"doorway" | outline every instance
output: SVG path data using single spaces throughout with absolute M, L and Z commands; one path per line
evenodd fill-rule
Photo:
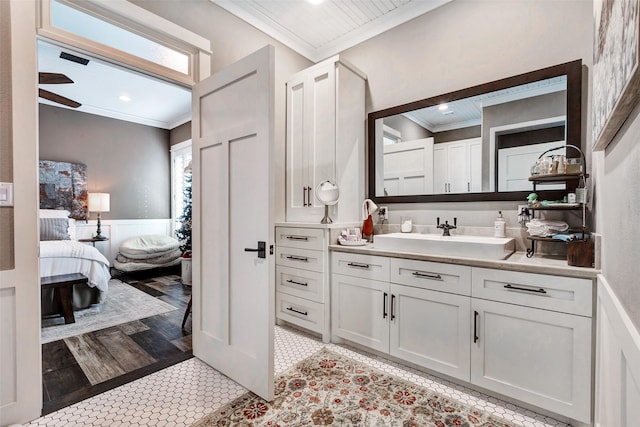
M 86 167 L 86 190 L 110 193 L 111 212 L 103 213 L 102 230 L 107 240 L 84 244 L 107 258 L 111 266 L 118 255 L 120 243 L 130 236 L 148 234 L 173 234 L 174 222 L 170 208 L 172 196 L 170 158 L 171 124 L 184 120 L 184 110 L 168 111 L 158 107 L 169 99 L 175 104 L 186 91 L 186 109 L 191 113 L 190 91 L 174 84 L 178 90 L 167 96 L 169 83 L 106 62 L 73 49 L 39 40 L 40 71 L 61 74 L 74 82 L 48 85 L 52 92 L 82 104 L 80 108 L 45 100 L 40 106 L 40 159 L 68 160 Z M 179 265 L 173 268 L 153 269 L 124 275 L 112 270 L 104 300 L 75 312 L 75 324 L 67 325 L 56 314 L 44 318 L 42 347 L 43 414 L 48 413 L 192 357 L 190 316 L 183 328 L 182 323 L 192 289 L 182 283 Z M 90 211 L 88 221 L 77 217 L 74 227 L 76 240 L 92 237 L 96 231 L 95 213 Z M 143 108 L 145 115 L 124 109 L 118 112 L 118 97 L 124 92 L 128 93 L 134 103 L 156 106 L 154 111 Z M 116 84 L 131 78 L 135 90 L 140 88 L 147 100 L 143 100 L 132 90 L 118 90 Z M 85 97 L 86 91 L 100 88 L 99 96 Z M 74 203 L 81 193 L 62 193 Z M 114 324 L 108 316 L 115 316 L 123 321 Z M 85 322 L 89 326 L 64 332 Z M 84 268 L 84 261 L 70 268 Z M 105 104 L 100 103 L 103 98 L 109 98 Z M 83 65 L 78 59 L 89 61 Z M 90 278 L 90 270 L 83 272 Z

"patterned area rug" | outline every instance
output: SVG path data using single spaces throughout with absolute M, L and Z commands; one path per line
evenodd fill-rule
M 105 301 L 99 304 L 94 304 L 85 309 L 74 311 L 75 323 L 66 324 L 61 316 L 42 318 L 41 339 L 42 344 L 86 333 L 103 329 L 120 324 L 168 312 L 178 308 L 116 279 L 111 279 Z
M 274 402 L 267 402 L 252 393 L 247 393 L 194 424 L 193 427 L 222 426 L 271 426 L 292 427 L 317 425 L 383 427 L 442 427 L 449 426 L 472 427 L 510 427 L 511 425 L 497 420 L 484 413 L 404 380 L 377 370 L 344 356 L 324 349 L 301 362 L 291 370 L 277 378 Z

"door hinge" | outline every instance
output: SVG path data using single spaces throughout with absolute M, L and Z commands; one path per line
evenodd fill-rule
M 273 255 L 274 253 L 274 246 L 273 244 L 269 246 L 269 251 L 270 255 Z

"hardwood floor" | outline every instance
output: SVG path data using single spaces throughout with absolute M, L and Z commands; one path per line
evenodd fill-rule
M 42 345 L 43 381 L 43 415 L 106 391 L 193 357 L 191 342 L 191 315 L 188 319 L 183 330 L 181 326 L 186 307 L 191 295 L 191 287 L 182 285 L 179 276 L 169 274 L 155 277 L 135 276 L 128 275 L 120 279 L 150 295 L 178 308 L 164 314 L 149 317 L 100 330 L 47 343 Z

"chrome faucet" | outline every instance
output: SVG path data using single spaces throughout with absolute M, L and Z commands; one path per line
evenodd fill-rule
M 443 236 L 450 236 L 450 234 L 449 230 L 457 228 L 457 219 L 458 218 L 454 217 L 454 224 L 452 225 L 447 222 L 446 220 L 444 224 L 440 224 L 440 219 L 441 218 L 437 217 L 437 228 L 442 229 L 443 229 Z

